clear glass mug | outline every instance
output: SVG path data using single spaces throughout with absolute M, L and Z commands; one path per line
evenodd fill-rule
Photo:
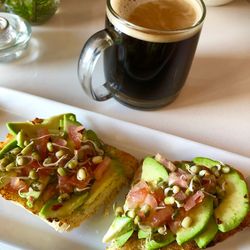
M 185 82 L 189 72 L 195 52 L 206 13 L 206 9 L 202 0 L 194 0 L 190 1 L 195 9 L 197 15 L 195 23 L 189 27 L 179 29 L 167 30 L 161 30 L 142 27 L 134 24 L 128 21 L 126 16 L 123 12 L 124 8 L 133 9 L 129 4 L 137 2 L 140 3 L 149 1 L 139 0 L 135 1 L 125 0 L 107 0 L 106 7 L 106 22 L 105 29 L 94 34 L 85 44 L 81 52 L 78 63 L 78 76 L 83 88 L 87 94 L 97 101 L 103 101 L 113 97 L 118 101 L 128 106 L 139 109 L 155 109 L 166 105 L 176 99 L 180 92 Z M 95 89 L 92 84 L 92 75 L 97 61 L 103 52 L 104 58 L 104 70 L 106 81 L 107 82 Z

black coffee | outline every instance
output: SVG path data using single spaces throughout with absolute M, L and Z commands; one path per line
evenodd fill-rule
M 182 36 L 171 38 L 158 36 L 153 34 L 145 35 L 145 40 L 143 35 L 136 32 L 127 32 L 119 31 L 119 27 L 114 27 L 115 23 L 106 18 L 106 28 L 115 41 L 115 45 L 106 50 L 104 54 L 104 67 L 106 80 L 112 83 L 119 92 L 130 98 L 133 102 L 142 103 L 151 103 L 154 107 L 164 105 L 174 100 L 180 91 L 186 80 L 195 52 L 200 33 L 200 29 L 187 37 L 180 37 Z M 190 12 L 191 17 L 186 19 L 189 23 L 186 26 L 191 26 L 190 21 L 194 23 L 196 19 L 194 8 Z M 127 16 L 127 20 L 133 21 L 133 23 L 143 25 L 143 23 L 138 23 L 131 17 L 133 13 Z M 138 13 L 144 13 L 141 10 L 133 16 L 138 19 Z M 159 0 L 159 2 L 163 2 L 167 4 L 170 1 Z M 171 28 L 167 28 L 159 27 L 162 29 L 167 30 Z M 130 101 L 120 100 L 131 104 Z M 182 21 L 181 28 L 185 26 Z M 149 109 L 151 104 L 148 104 Z M 178 0 L 177 2 L 183 2 Z M 145 25 L 148 28 L 152 28 Z

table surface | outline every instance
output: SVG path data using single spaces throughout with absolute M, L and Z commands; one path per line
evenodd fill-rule
M 62 0 L 59 11 L 53 18 L 43 25 L 33 27 L 32 38 L 25 57 L 14 62 L 0 64 L 0 86 L 6 87 L 26 92 L 93 111 L 176 135 L 250 157 L 250 47 L 250 3 L 246 0 L 236 0 L 227 5 L 218 7 L 208 7 L 206 19 L 191 71 L 187 80 L 186 84 L 177 100 L 170 105 L 155 111 L 139 111 L 128 108 L 111 99 L 103 103 L 96 102 L 85 95 L 77 79 L 77 65 L 80 52 L 83 45 L 90 35 L 104 27 L 105 5 L 105 0 Z M 99 63 L 94 76 L 95 81 L 102 81 L 103 77 L 101 67 Z

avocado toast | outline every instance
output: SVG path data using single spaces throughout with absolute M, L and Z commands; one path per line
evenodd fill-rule
M 250 225 L 249 202 L 249 192 L 243 176 L 236 170 L 232 167 L 219 161 L 201 157 L 197 157 L 190 161 L 180 161 L 172 162 L 158 153 L 155 157 L 146 157 L 143 162 L 142 166 L 136 175 L 132 186 L 126 197 L 124 206 L 115 208 L 115 218 L 113 222 L 104 237 L 103 242 L 110 243 L 108 249 L 122 249 L 126 250 L 139 249 L 154 250 L 154 249 L 177 250 L 193 250 L 202 248 L 206 248 L 224 240 L 239 231 Z
M 69 113 L 51 117 L 47 119 L 39 119 L 37 118 L 32 121 L 22 122 L 9 122 L 7 125 L 9 132 L 5 141 L 0 144 L 0 193 L 3 198 L 10 200 L 24 207 L 33 214 L 37 215 L 48 223 L 58 231 L 68 231 L 78 226 L 98 209 L 112 200 L 120 189 L 131 180 L 138 165 L 137 161 L 133 156 L 103 142 L 97 136 L 94 131 L 86 129 L 82 124 L 78 122 L 74 114 Z

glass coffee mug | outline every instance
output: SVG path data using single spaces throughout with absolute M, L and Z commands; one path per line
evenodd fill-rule
M 115 0 L 107 0 L 106 9 L 106 24 L 105 29 L 98 32 L 89 39 L 84 46 L 80 55 L 78 66 L 78 76 L 84 90 L 97 101 L 103 101 L 113 97 L 120 102 L 129 106 L 140 109 L 155 109 L 166 105 L 175 100 L 184 85 L 190 69 L 196 49 L 206 12 L 205 6 L 202 0 Z M 104 71 L 106 83 L 94 89 L 92 82 L 92 75 L 97 61 L 102 52 L 103 53 L 104 67 Z

